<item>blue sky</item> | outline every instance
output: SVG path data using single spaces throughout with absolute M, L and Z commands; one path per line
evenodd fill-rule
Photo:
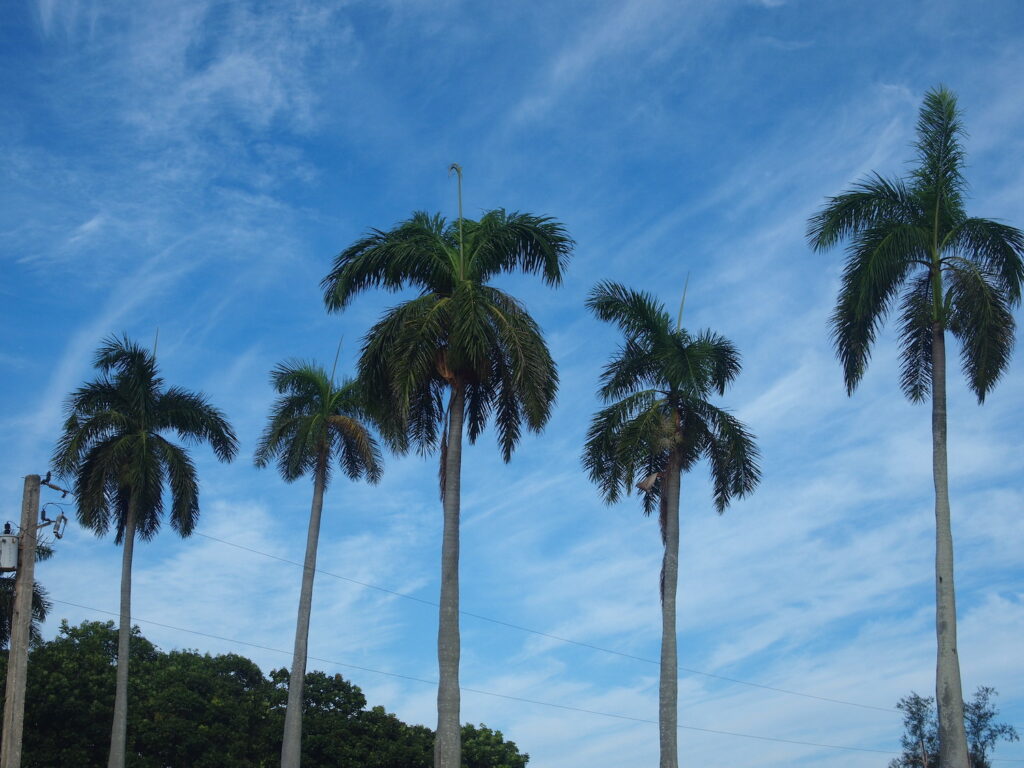
M 374 2 L 38 2 L 9 7 L 0 26 L 0 488 L 6 517 L 16 518 L 23 475 L 45 471 L 66 393 L 91 376 L 90 357 L 104 335 L 123 332 L 148 344 L 159 327 L 159 360 L 168 381 L 205 391 L 237 425 L 244 454 L 228 467 L 195 450 L 203 480 L 201 535 L 183 542 L 168 530 L 136 550 L 134 614 L 146 635 L 162 646 L 245 653 L 266 667 L 287 665 L 288 655 L 168 628 L 163 624 L 278 649 L 291 648 L 300 569 L 214 539 L 301 561 L 311 487 L 251 468 L 251 454 L 272 398 L 266 373 L 287 357 L 330 359 L 343 336 L 342 368 L 351 371 L 362 334 L 396 295 L 367 293 L 342 316 L 325 314 L 318 285 L 334 255 L 370 227 L 388 227 L 417 210 L 456 213 L 451 161 L 464 165 L 466 215 L 497 207 L 548 214 L 563 221 L 578 244 L 566 284 L 554 291 L 533 278 L 503 278 L 544 327 L 562 377 L 558 409 L 543 436 L 525 438 L 510 466 L 502 464 L 491 433 L 464 454 L 462 597 L 466 611 L 647 659 L 658 658 L 660 538 L 634 499 L 604 507 L 578 461 L 600 368 L 618 338 L 583 311 L 583 299 L 598 279 L 615 279 L 676 304 L 689 273 L 686 325 L 712 328 L 733 339 L 744 355 L 744 373 L 721 403 L 746 420 L 761 442 L 764 480 L 756 495 L 715 516 L 703 467 L 684 480 L 680 596 L 680 664 L 688 669 L 883 709 L 858 708 L 682 672 L 680 721 L 684 726 L 875 750 L 897 749 L 900 713 L 885 710 L 911 690 L 928 694 L 934 674 L 929 410 L 900 396 L 892 333 L 883 334 L 861 389 L 848 399 L 826 335 L 842 254 L 812 255 L 802 239 L 806 220 L 825 199 L 869 171 L 904 173 L 922 93 L 942 82 L 958 93 L 966 116 L 971 212 L 1024 226 L 1024 102 L 1019 91 L 1024 10 L 1017 2 L 821 2 L 774 0 L 515 3 L 401 0 Z M 951 377 L 951 468 L 963 685 L 995 685 L 1005 719 L 1024 727 L 1024 568 L 1022 412 L 1024 365 L 1019 357 L 983 408 Z M 435 601 L 441 529 L 434 459 L 390 458 L 379 488 L 336 482 L 328 494 L 319 565 L 334 574 Z M 463 684 L 470 688 L 644 720 L 657 718 L 657 666 L 467 617 L 463 621 Z M 322 574 L 316 584 L 310 653 L 323 659 L 427 680 L 435 678 L 435 609 Z M 657 726 L 466 692 L 462 718 L 499 728 L 529 753 L 536 768 L 607 768 L 656 762 Z M 116 613 L 120 550 L 73 525 L 38 574 L 57 603 L 46 629 Z M 683 730 L 680 753 L 687 763 L 728 766 L 880 766 L 889 756 Z M 353 680 L 376 702 L 410 721 L 433 725 L 434 690 L 424 683 L 316 662 Z M 1024 760 L 1020 744 L 1000 746 L 996 756 Z

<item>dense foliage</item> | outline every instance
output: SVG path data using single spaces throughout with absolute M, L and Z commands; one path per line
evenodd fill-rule
M 137 768 L 258 768 L 278 765 L 288 685 L 288 670 L 274 670 L 266 677 L 254 662 L 235 654 L 212 656 L 192 651 L 162 652 L 135 629 L 131 645 L 132 676 L 129 687 L 128 767 Z M 64 622 L 57 637 L 34 648 L 30 659 L 24 743 L 23 768 L 51 768 L 55 766 L 98 767 L 106 764 L 109 739 L 109 720 L 113 705 L 117 631 L 112 622 L 89 622 L 73 627 Z M 380 707 L 369 708 L 360 689 L 340 676 L 311 671 L 304 680 L 303 768 L 429 768 L 432 762 L 434 731 L 424 726 L 406 724 Z M 499 732 L 486 727 L 464 725 L 463 768 L 525 768 L 529 758 Z M 6 674 L 6 655 L 0 658 L 0 674 Z

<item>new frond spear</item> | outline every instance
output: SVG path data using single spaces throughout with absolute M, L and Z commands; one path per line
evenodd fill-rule
M 521 302 L 490 284 L 496 275 L 516 271 L 539 274 L 548 285 L 559 286 L 574 244 L 558 221 L 546 216 L 492 209 L 475 222 L 462 216 L 460 193 L 459 220 L 453 225 L 440 216 L 419 212 L 388 230 L 372 230 L 337 256 L 322 284 L 326 306 L 331 312 L 345 309 L 357 294 L 372 287 L 395 291 L 413 287 L 420 293 L 386 312 L 364 338 L 358 371 L 390 447 L 401 453 L 413 446 L 424 452 L 438 450 L 443 519 L 438 647 L 439 679 L 434 768 L 461 768 L 459 666 L 459 535 L 462 432 L 474 443 L 489 422 L 493 424 L 504 459 L 509 462 L 524 427 L 539 433 L 549 420 L 559 378 L 540 329 Z M 448 170 L 457 174 L 461 194 L 462 168 L 454 163 Z
M 809 220 L 808 239 L 814 251 L 826 251 L 845 241 L 847 257 L 830 330 L 850 395 L 863 377 L 877 332 L 894 306 L 898 304 L 901 348 L 901 388 L 912 402 L 932 401 L 932 435 L 936 533 L 935 577 L 937 654 L 936 685 L 941 767 L 969 768 L 957 643 L 953 548 L 947 466 L 946 331 L 960 343 L 961 364 L 969 386 L 981 404 L 1009 365 L 1016 327 L 1012 311 L 1019 305 L 1024 274 L 1024 232 L 996 221 L 968 216 L 963 205 L 966 188 L 961 117 L 954 94 L 941 86 L 926 93 L 917 124 L 917 166 L 907 180 L 870 175 L 839 196 L 830 198 L 824 208 Z
M 108 768 L 124 768 L 126 756 L 129 656 L 131 628 L 131 575 L 135 538 L 148 540 L 155 536 L 162 522 L 165 486 L 170 490 L 170 526 L 183 538 L 191 534 L 199 517 L 199 487 L 195 465 L 185 448 L 168 438 L 170 432 L 187 444 L 209 443 L 219 461 L 231 461 L 237 451 L 237 437 L 221 411 L 210 405 L 204 396 L 175 386 L 167 387 L 159 373 L 154 353 L 125 337 L 107 337 L 97 352 L 93 363 L 101 375 L 72 393 L 66 401 L 66 421 L 54 452 L 54 465 L 59 475 L 73 478 L 79 523 L 101 536 L 114 528 L 116 544 L 122 544 L 122 563 L 116 685 Z
M 271 383 L 278 394 L 255 454 L 255 465 L 262 468 L 275 461 L 283 479 L 289 483 L 312 473 L 313 496 L 308 526 L 306 547 L 281 752 L 281 768 L 299 768 L 301 760 L 302 713 L 312 595 L 325 490 L 330 480 L 332 462 L 336 461 L 340 470 L 353 480 L 364 478 L 375 485 L 382 475 L 382 458 L 377 444 L 365 422 L 367 418 L 362 391 L 359 384 L 348 379 L 335 386 L 334 368 L 330 374 L 314 363 L 291 361 L 280 365 L 271 372 Z M 339 339 L 335 370 L 342 345 Z
M 606 407 L 594 415 L 586 439 L 582 462 L 607 503 L 613 503 L 635 486 L 642 495 L 645 515 L 657 508 L 664 550 L 661 574 L 662 633 L 659 696 L 660 768 L 678 768 L 678 668 L 676 626 L 676 596 L 678 579 L 680 475 L 691 470 L 702 458 L 708 460 L 713 482 L 715 507 L 721 514 L 734 497 L 750 494 L 759 482 L 758 452 L 753 437 L 736 417 L 708 402 L 713 393 L 721 395 L 740 371 L 739 354 L 729 340 L 708 330 L 693 336 L 681 326 L 685 289 L 674 330 L 669 313 L 651 294 L 634 291 L 614 282 L 601 282 L 591 291 L 586 305 L 600 320 L 614 324 L 624 333 L 624 343 L 603 370 L 600 393 Z

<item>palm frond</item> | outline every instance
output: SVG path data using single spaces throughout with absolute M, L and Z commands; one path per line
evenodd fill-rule
M 195 466 L 188 454 L 180 447 L 161 437 L 157 437 L 155 441 L 156 452 L 165 469 L 172 501 L 170 519 L 171 526 L 181 537 L 187 537 L 192 533 L 199 517 L 199 485 Z
M 941 86 L 927 92 L 918 116 L 916 149 L 919 163 L 913 173 L 918 189 L 924 192 L 925 205 L 930 212 L 937 203 L 946 208 L 958 208 L 967 183 L 963 177 L 964 155 L 960 140 L 964 133 L 956 98 L 952 92 Z
M 922 402 L 931 394 L 933 356 L 932 345 L 936 320 L 935 316 L 932 275 L 928 272 L 923 272 L 912 281 L 902 300 L 899 327 L 901 346 L 901 365 L 900 384 L 905 396 L 913 402 Z
M 610 281 L 602 281 L 593 288 L 587 298 L 586 305 L 600 320 L 614 324 L 622 330 L 628 339 L 646 340 L 649 345 L 656 346 L 658 340 L 666 338 L 671 332 L 671 318 L 660 302 L 650 293 L 634 291 L 618 283 Z
M 960 342 L 962 367 L 971 389 L 981 403 L 1008 367 L 1014 344 L 1015 321 L 1004 291 L 1000 289 L 1001 275 L 987 273 L 980 264 L 963 259 L 951 260 L 946 272 L 950 309 L 948 328 Z
M 919 219 L 921 213 L 918 202 L 901 180 L 888 180 L 874 173 L 864 180 L 856 183 L 851 191 L 829 198 L 823 209 L 808 221 L 807 240 L 814 251 L 819 252 L 830 249 L 840 242 L 852 238 L 865 231 L 894 223 L 909 223 Z
M 388 231 L 373 230 L 337 256 L 329 273 L 321 282 L 325 303 L 330 312 L 344 309 L 359 292 L 375 286 L 395 292 L 411 285 L 426 291 L 447 292 L 454 283 L 457 246 L 448 233 L 444 219 L 420 212 Z
M 865 229 L 854 238 L 848 251 L 848 258 L 843 274 L 837 305 L 830 322 L 833 341 L 844 370 L 844 377 L 848 393 L 852 393 L 863 376 L 877 332 L 886 316 L 903 280 L 915 262 L 928 260 L 926 236 L 916 227 L 900 224 Z
M 233 460 L 238 450 L 238 441 L 234 431 L 223 412 L 211 405 L 205 396 L 176 387 L 170 387 L 156 399 L 153 427 L 158 430 L 173 430 L 184 440 L 191 444 L 209 443 L 218 459 L 225 462 Z
M 503 208 L 487 212 L 478 222 L 464 220 L 464 229 L 467 245 L 467 258 L 474 282 L 482 284 L 497 274 L 518 271 L 541 275 L 547 285 L 560 286 L 574 244 L 561 223 L 551 217 L 515 212 L 507 213 Z
M 990 220 L 979 218 L 966 218 L 947 235 L 944 251 L 977 263 L 992 283 L 1003 295 L 1006 302 L 1012 307 L 1018 306 L 1021 299 L 1021 285 L 1024 278 L 1024 232 L 1014 227 Z
M 756 446 L 755 439 L 744 424 L 727 411 L 705 402 L 695 401 L 690 404 L 692 409 L 708 426 L 709 439 L 705 449 L 711 468 L 716 510 L 722 514 L 734 497 L 744 497 L 753 491 L 760 482 L 759 452 Z

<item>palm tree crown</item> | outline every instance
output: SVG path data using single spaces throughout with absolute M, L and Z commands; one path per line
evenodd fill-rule
M 705 330 L 694 336 L 678 325 L 673 329 L 669 313 L 648 293 L 632 291 L 614 282 L 602 282 L 591 293 L 586 304 L 599 319 L 616 324 L 626 335 L 624 344 L 602 372 L 600 395 L 609 405 L 596 414 L 588 432 L 584 456 L 585 467 L 609 504 L 618 501 L 623 490 L 628 494 L 639 478 L 645 513 L 649 514 L 663 499 L 661 491 L 670 456 L 676 456 L 678 471 L 687 472 L 702 458 L 707 458 L 711 469 L 716 510 L 723 512 L 733 496 L 744 496 L 759 482 L 758 452 L 749 431 L 735 417 L 707 401 L 715 393 L 722 394 L 740 371 L 739 355 L 732 343 L 718 334 Z
M 932 335 L 948 329 L 961 344 L 961 363 L 969 385 L 981 403 L 1005 370 L 1013 347 L 1015 323 L 1011 310 L 1020 303 L 1024 264 L 1024 232 L 999 222 L 967 216 L 964 207 L 964 154 L 960 141 L 964 133 L 955 96 L 943 87 L 928 92 L 918 120 L 917 166 L 909 179 L 887 179 L 875 174 L 855 184 L 851 190 L 832 198 L 809 222 L 808 237 L 815 251 L 824 251 L 846 241 L 847 258 L 831 329 L 848 391 L 852 392 L 863 376 L 877 332 L 895 303 L 899 305 L 902 371 L 900 384 L 906 396 L 915 402 L 927 399 L 932 387 Z
M 486 283 L 496 275 L 517 270 L 540 274 L 548 285 L 559 285 L 573 244 L 560 224 L 551 218 L 494 209 L 477 221 L 466 219 L 448 224 L 443 217 L 418 213 L 389 231 L 374 230 L 341 253 L 322 284 L 327 308 L 340 311 L 361 291 L 373 286 L 395 291 L 411 286 L 420 290 L 419 296 L 392 309 L 368 332 L 358 368 L 369 391 L 381 402 L 387 439 L 400 451 L 413 444 L 426 451 L 436 446 L 445 412 L 442 393 L 450 386 L 461 388 L 465 397 L 470 442 L 475 441 L 493 413 L 503 456 L 508 461 L 519 439 L 523 420 L 531 430 L 539 431 L 548 419 L 557 388 L 557 373 L 539 328 L 518 300 Z M 461 223 L 464 247 L 458 243 Z
M 281 396 L 274 404 L 269 423 L 262 435 L 255 454 L 255 464 L 262 468 L 275 460 L 280 474 L 286 481 L 291 482 L 318 469 L 318 464 L 323 463 L 325 486 L 329 481 L 331 470 L 330 458 L 336 458 L 340 469 L 351 479 L 356 480 L 364 477 L 372 483 L 378 482 L 382 473 L 382 459 L 379 447 L 362 420 L 366 418 L 360 386 L 352 380 L 344 380 L 337 386 L 323 368 L 309 362 L 290 362 L 279 365 L 271 374 L 272 385 Z
M 126 338 L 107 338 L 94 358 L 102 377 L 72 392 L 67 405 L 68 416 L 54 455 L 55 466 L 62 475 L 73 475 L 80 523 L 102 536 L 114 525 L 117 544 L 123 541 L 130 503 L 134 496 L 136 532 L 145 541 L 155 536 L 162 522 L 164 483 L 169 487 L 171 498 L 170 526 L 182 536 L 190 535 L 199 517 L 199 493 L 195 467 L 186 450 L 163 435 L 170 432 L 189 445 L 208 441 L 218 459 L 229 462 L 237 453 L 237 437 L 221 412 L 209 404 L 204 396 L 178 387 L 165 387 L 153 354 Z

